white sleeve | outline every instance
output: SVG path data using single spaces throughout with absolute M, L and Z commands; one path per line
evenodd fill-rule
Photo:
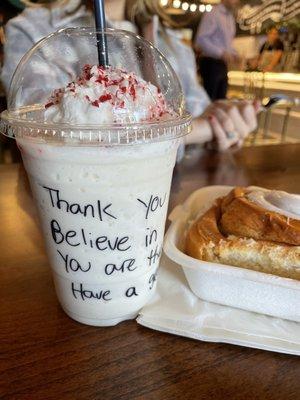
M 34 44 L 31 39 L 19 24 L 15 24 L 12 22 L 8 22 L 5 29 L 6 39 L 4 46 L 4 60 L 2 69 L 1 74 L 1 80 L 7 94 L 9 87 L 11 79 L 16 68 L 19 62 L 23 56 Z
M 191 113 L 194 118 L 199 117 L 205 110 L 210 103 L 210 100 L 205 90 L 200 84 L 198 80 L 195 56 L 192 48 L 186 45 L 174 35 L 172 31 L 168 30 L 167 40 L 165 35 L 160 34 L 158 18 L 153 18 L 153 29 L 154 43 L 165 56 L 171 64 L 177 75 L 181 84 L 185 97 L 187 110 Z
M 198 79 L 196 67 L 196 63 L 193 51 L 185 46 L 186 48 L 184 52 L 181 56 L 180 68 L 176 71 L 180 80 L 186 100 L 186 104 L 187 110 L 191 113 L 194 118 L 200 116 L 211 102 L 204 88 L 200 84 Z

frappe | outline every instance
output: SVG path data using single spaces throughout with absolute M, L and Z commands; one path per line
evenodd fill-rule
M 69 316 L 80 322 L 92 325 L 107 326 L 134 318 L 151 297 L 155 288 L 157 270 L 161 253 L 172 173 L 181 136 L 188 131 L 190 117 L 180 115 L 169 103 L 161 88 L 139 76 L 136 72 L 113 66 L 106 68 L 96 65 L 85 64 L 80 75 L 65 85 L 52 91 L 37 112 L 42 116 L 39 131 L 21 133 L 15 128 L 14 133 L 27 171 L 39 215 L 58 298 L 62 307 Z M 31 125 L 32 111 L 26 113 L 18 118 L 24 119 L 23 126 Z M 4 124 L 14 127 L 13 121 L 3 114 Z

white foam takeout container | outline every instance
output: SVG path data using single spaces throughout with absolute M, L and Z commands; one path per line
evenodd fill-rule
M 207 210 L 216 198 L 226 195 L 233 187 L 227 186 L 208 186 L 200 189 L 191 194 L 184 204 L 174 208 L 169 217 L 172 222 L 166 234 L 164 244 L 164 250 L 168 257 L 182 267 L 190 287 L 196 296 L 207 301 L 290 320 L 300 322 L 300 281 L 231 266 L 198 260 L 184 254 L 183 249 L 187 229 L 196 218 L 199 213 Z

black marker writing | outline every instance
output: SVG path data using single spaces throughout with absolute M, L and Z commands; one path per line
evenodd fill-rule
M 151 266 L 158 260 L 159 260 L 161 253 L 161 247 L 160 249 L 158 245 L 154 248 L 156 249 L 152 249 L 149 256 L 147 257 L 148 261 L 148 265 Z
M 90 290 L 86 290 L 83 288 L 83 284 L 81 283 L 76 288 L 76 284 L 72 282 L 71 287 L 72 293 L 75 299 L 81 298 L 84 302 L 87 299 L 94 299 L 106 301 L 110 301 L 112 299 L 108 296 L 111 294 L 110 290 L 101 290 L 97 292 L 92 291 Z
M 64 242 L 64 241 L 69 245 L 73 247 L 79 246 L 81 244 L 78 242 L 73 243 L 75 242 L 72 239 L 76 236 L 76 232 L 72 230 L 67 231 L 64 236 L 61 230 L 59 223 L 55 220 L 52 220 L 50 224 L 52 237 L 54 241 L 56 244 L 60 244 Z
M 134 266 L 135 262 L 135 259 L 128 259 L 124 261 L 123 261 L 121 265 L 119 266 L 116 264 L 110 263 L 106 265 L 104 270 L 105 270 L 106 275 L 111 275 L 115 272 L 119 272 L 123 273 L 126 271 L 134 271 L 137 267 L 138 266 Z
M 78 203 L 71 203 L 65 199 L 61 198 L 59 190 L 43 186 L 43 188 L 47 190 L 49 194 L 52 207 L 63 211 L 67 213 L 84 215 L 82 216 L 86 217 L 90 217 L 94 218 L 97 217 L 101 222 L 106 216 L 110 218 L 117 219 L 112 213 L 108 211 L 112 205 L 111 203 L 103 205 L 98 199 L 96 205 L 90 204 L 81 205 Z
M 151 195 L 149 200 L 146 202 L 138 198 L 137 200 L 142 204 L 145 206 L 146 210 L 145 219 L 149 219 L 148 218 L 150 212 L 155 212 L 158 208 L 162 208 L 165 203 L 166 199 L 166 194 L 165 194 L 163 199 L 160 197 Z
M 86 232 L 85 229 L 80 229 L 79 231 L 71 230 L 66 230 L 65 232 L 56 219 L 50 222 L 51 233 L 53 239 L 56 244 L 61 244 L 66 243 L 72 247 L 76 247 L 82 245 L 87 246 L 91 248 L 95 248 L 100 251 L 104 251 L 107 250 L 124 252 L 130 249 L 132 247 L 129 243 L 129 236 L 118 236 L 114 238 L 109 238 L 105 235 L 98 236 L 96 237 L 92 237 L 90 232 Z
M 58 253 L 61 257 L 63 259 L 65 268 L 67 273 L 69 273 L 69 270 L 76 272 L 80 270 L 80 271 L 84 272 L 88 272 L 91 268 L 91 262 L 87 262 L 87 265 L 85 266 L 81 265 L 75 258 L 71 258 L 67 253 L 65 256 L 58 250 L 57 251 Z
M 152 274 L 149 279 L 148 284 L 149 282 L 149 290 L 152 290 L 157 279 L 156 276 L 156 274 Z
M 146 228 L 151 232 L 148 233 L 146 234 L 145 239 L 145 243 L 146 247 L 150 246 L 153 242 L 156 242 L 158 237 L 157 230 L 155 229 L 151 231 L 150 230 L 150 228 Z
M 138 296 L 137 292 L 136 294 L 136 289 L 135 287 L 131 287 L 127 289 L 125 293 L 126 297 Z
M 98 199 L 97 201 L 97 205 L 98 213 L 100 221 L 102 221 L 104 216 L 102 215 L 104 214 L 114 219 L 118 219 L 116 217 L 107 211 L 112 205 L 110 202 L 108 205 L 103 206 L 102 208 L 101 203 Z

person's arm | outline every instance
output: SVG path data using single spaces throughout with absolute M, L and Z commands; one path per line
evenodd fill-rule
M 180 55 L 181 63 L 177 67 L 176 71 L 180 81 L 184 94 L 186 102 L 186 106 L 189 111 L 193 117 L 197 117 L 202 114 L 207 107 L 211 102 L 206 92 L 199 82 L 194 54 L 190 48 L 181 45 Z
M 11 21 L 7 23 L 5 30 L 5 37 L 6 39 L 4 45 L 4 58 L 3 65 L 1 73 L 1 80 L 7 93 L 9 88 L 11 79 L 16 68 L 19 62 L 23 56 L 33 45 L 32 41 L 25 31 L 21 29 L 19 25 L 13 24 L 15 22 Z
M 223 54 L 223 49 L 211 42 L 211 37 L 215 32 L 217 28 L 217 19 L 215 13 L 211 12 L 212 13 L 205 13 L 202 18 L 200 23 L 196 37 L 195 44 L 196 48 L 201 48 L 202 52 L 209 56 L 216 58 L 222 58 Z
M 186 145 L 191 144 L 203 144 L 212 141 L 214 137 L 213 136 L 213 132 L 209 122 L 206 118 L 198 117 L 193 119 L 192 124 L 192 128 L 190 133 L 184 137 L 184 142 Z
M 249 67 L 252 71 L 253 70 L 257 69 L 259 64 L 260 56 L 255 56 L 257 57 L 254 57 L 248 60 L 248 69 Z
M 264 50 L 265 46 L 265 43 L 260 47 L 259 52 L 257 56 L 250 60 L 249 61 L 249 65 L 251 69 L 258 69 L 262 58 L 262 54 Z
M 282 56 L 283 52 L 282 50 L 275 50 L 277 51 L 273 51 L 273 54 L 270 63 L 265 67 L 263 71 L 266 72 L 270 72 L 274 70 L 274 69 L 278 64 L 279 63 Z

